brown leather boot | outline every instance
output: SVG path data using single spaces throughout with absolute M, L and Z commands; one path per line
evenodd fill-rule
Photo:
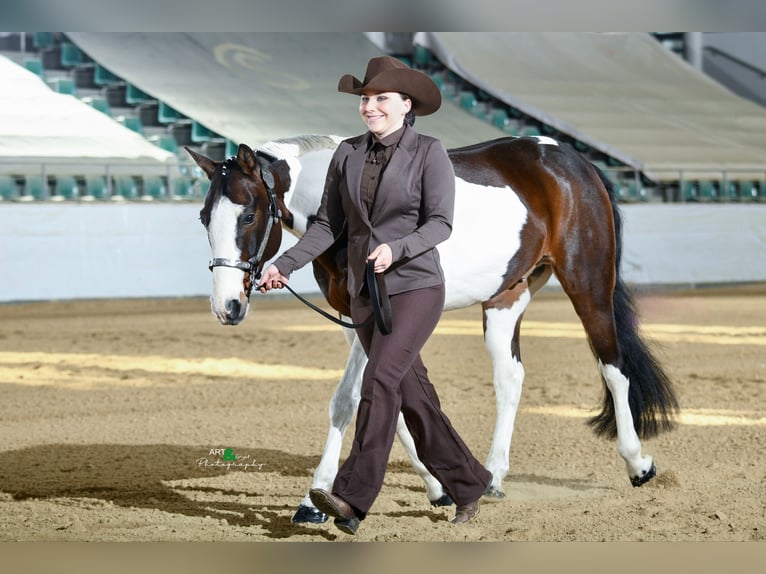
M 312 502 L 318 509 L 326 514 L 335 518 L 334 524 L 337 528 L 346 533 L 354 535 L 359 527 L 360 521 L 352 507 L 341 498 L 333 494 L 322 489 L 311 489 L 309 495 Z
M 468 522 L 476 516 L 479 512 L 479 498 L 475 501 L 464 505 L 458 505 L 456 509 L 456 513 L 454 517 L 451 521 L 454 524 L 459 524 Z

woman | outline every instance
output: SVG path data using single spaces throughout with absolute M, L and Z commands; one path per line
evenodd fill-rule
M 264 271 L 260 291 L 283 287 L 291 273 L 325 252 L 346 226 L 348 231 L 348 288 L 351 298 L 352 320 L 363 323 L 373 312 L 365 277 L 366 262 L 373 259 L 375 273 L 384 273 L 393 317 L 392 333 L 385 335 L 370 321 L 356 332 L 369 359 L 364 374 L 353 445 L 333 484 L 332 492 L 312 488 L 309 496 L 318 509 L 335 518 L 337 528 L 354 535 L 381 488 L 396 429 L 398 414 L 401 410 L 416 443 L 418 456 L 458 506 L 452 523 L 469 522 L 478 512 L 480 498 L 491 482 L 491 475 L 473 456 L 440 408 L 439 400 L 419 353 L 439 321 L 444 301 L 444 280 L 436 245 L 449 237 L 453 218 L 455 180 L 452 165 L 440 140 L 417 133 L 412 127 L 415 115 L 430 115 L 441 106 L 440 90 L 429 77 L 394 58 L 385 56 L 370 59 L 363 82 L 348 73 L 339 80 L 338 91 L 361 96 L 359 110 L 368 132 L 339 144 L 328 169 L 323 197 L 316 220 L 303 237 Z

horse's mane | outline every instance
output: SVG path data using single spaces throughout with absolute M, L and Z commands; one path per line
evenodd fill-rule
M 307 134 L 282 138 L 267 142 L 257 148 L 261 151 L 283 158 L 288 151 L 290 155 L 299 157 L 307 153 L 336 148 L 343 138 L 333 135 L 325 135 Z

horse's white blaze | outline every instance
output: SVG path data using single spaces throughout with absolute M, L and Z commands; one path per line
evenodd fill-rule
M 621 457 L 625 460 L 629 475 L 633 477 L 641 477 L 651 469 L 653 459 L 649 456 L 642 456 L 640 442 L 634 427 L 633 420 L 628 399 L 630 382 L 617 367 L 610 365 L 605 365 L 599 360 L 598 364 L 607 386 L 611 394 L 614 406 L 617 430 L 617 450 Z
M 521 248 L 521 231 L 527 220 L 527 210 L 515 192 L 509 187 L 494 187 L 477 185 L 456 177 L 456 195 L 452 236 L 438 246 L 441 262 L 445 275 L 446 296 L 445 309 L 456 309 L 487 300 L 499 290 L 510 258 Z M 485 209 L 488 204 L 493 209 Z
M 502 491 L 502 482 L 509 469 L 509 454 L 515 419 L 519 405 L 525 373 L 524 368 L 518 357 L 512 356 L 511 343 L 516 325 L 531 300 L 531 293 L 526 289 L 510 308 L 502 309 L 486 309 L 485 314 L 486 320 L 485 345 L 493 363 L 494 385 L 496 400 L 496 421 L 491 448 L 487 458 L 486 467 L 493 475 L 492 485 L 496 489 Z
M 234 203 L 226 197 L 222 198 L 213 206 L 208 227 L 208 236 L 211 247 L 212 258 L 222 258 L 240 261 L 241 252 L 236 243 L 236 234 L 238 219 L 245 207 Z M 223 267 L 213 267 L 213 288 L 210 300 L 213 314 L 222 322 L 227 322 L 227 303 L 233 299 L 237 299 L 246 307 L 247 300 L 244 294 L 243 287 L 244 272 L 235 268 Z

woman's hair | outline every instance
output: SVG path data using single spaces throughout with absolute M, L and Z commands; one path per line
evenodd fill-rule
M 404 123 L 412 127 L 415 123 L 416 115 L 412 106 L 405 116 Z M 412 99 L 408 95 L 404 93 L 399 93 L 403 100 Z

